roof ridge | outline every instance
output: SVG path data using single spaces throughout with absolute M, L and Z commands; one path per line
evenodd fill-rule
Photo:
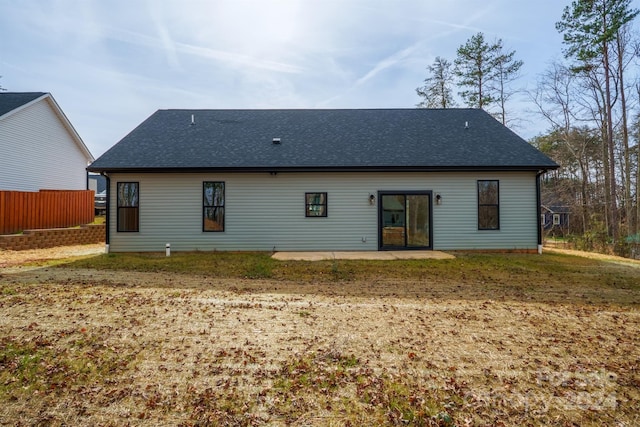
M 403 107 L 381 108 L 297 108 L 291 107 L 293 108 L 169 108 L 159 109 L 155 111 L 481 111 L 486 112 L 484 109 L 468 107 L 444 108 L 431 108 Z

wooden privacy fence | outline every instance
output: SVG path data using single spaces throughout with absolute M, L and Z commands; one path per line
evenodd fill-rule
M 94 222 L 94 190 L 41 190 L 38 192 L 0 191 L 0 234 L 11 234 L 30 229 L 41 229 L 70 227 Z

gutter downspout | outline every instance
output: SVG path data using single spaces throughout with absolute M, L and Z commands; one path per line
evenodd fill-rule
M 99 174 L 105 178 L 106 182 L 106 189 L 105 222 L 105 252 L 109 254 L 110 234 L 110 178 L 104 171 Z
M 541 191 L 540 178 L 547 170 L 543 170 L 536 173 L 536 207 L 537 215 L 536 219 L 537 227 L 537 246 L 538 254 L 542 254 L 543 243 L 542 240 L 542 226 L 540 218 L 541 218 Z

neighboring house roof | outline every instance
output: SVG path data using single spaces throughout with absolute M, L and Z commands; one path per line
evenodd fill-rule
M 51 107 L 69 133 L 72 138 L 79 149 L 86 158 L 89 163 L 95 160 L 85 144 L 51 94 L 44 92 L 0 92 L 0 121 L 20 111 L 41 100 L 45 100 Z
M 484 111 L 476 109 L 320 109 L 316 110 L 160 110 L 156 112 L 93 163 L 87 170 L 94 171 L 154 171 L 218 170 L 239 171 L 387 170 L 418 171 L 459 170 L 544 170 L 557 168 L 558 165 Z
M 0 118 L 6 114 L 26 105 L 37 99 L 47 94 L 44 92 L 25 92 L 21 93 L 7 92 L 0 92 Z
M 550 213 L 555 213 L 566 214 L 570 213 L 571 209 L 569 207 L 565 206 L 551 206 L 541 205 L 541 208 L 549 212 Z

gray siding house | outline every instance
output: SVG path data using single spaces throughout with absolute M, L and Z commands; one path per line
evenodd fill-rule
M 410 249 L 538 251 L 541 243 L 540 230 L 539 176 L 559 166 L 481 109 L 354 109 L 350 110 L 159 110 L 89 166 L 89 171 L 103 174 L 107 179 L 108 196 L 107 243 L 111 251 L 163 251 L 168 242 L 173 250 L 253 250 L 276 251 L 354 250 L 395 250 Z
M 0 190 L 27 191 L 37 191 L 41 189 L 74 190 L 87 190 L 87 178 L 86 167 L 95 160 L 51 94 L 43 92 L 0 92 Z

